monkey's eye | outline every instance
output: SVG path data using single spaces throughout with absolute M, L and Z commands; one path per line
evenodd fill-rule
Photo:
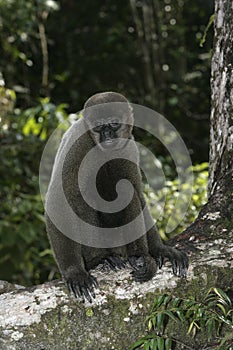
M 98 132 L 102 130 L 103 126 L 103 122 L 99 121 L 98 120 L 95 124 L 94 128 L 92 129 L 97 132 Z

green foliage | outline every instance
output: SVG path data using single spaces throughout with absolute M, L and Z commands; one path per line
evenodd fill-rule
M 39 0 L 35 1 L 15 0 L 0 0 L 0 28 L 1 32 L 0 41 L 1 60 L 0 65 L 0 71 L 7 83 L 7 85 L 20 94 L 21 103 L 28 104 L 31 99 L 33 94 L 38 98 L 41 92 L 41 74 L 40 64 L 42 52 L 42 40 L 39 28 L 40 24 L 45 22 L 49 14 L 59 10 L 59 2 L 52 0 Z M 37 90 L 34 94 L 34 89 Z
M 36 1 L 16 0 L 0 0 L 0 50 L 1 54 L 0 69 L 0 128 L 1 146 L 0 151 L 1 191 L 0 258 L 1 278 L 6 278 L 16 282 L 25 284 L 41 282 L 56 270 L 44 230 L 43 209 L 38 192 L 38 170 L 40 158 L 45 141 L 60 121 L 65 122 L 67 118 L 66 104 L 60 105 L 61 100 L 69 103 L 70 111 L 80 110 L 87 97 L 98 91 L 115 90 L 126 94 L 132 102 L 150 105 L 164 114 L 181 132 L 197 163 L 207 159 L 209 100 L 209 80 L 210 50 L 212 43 L 210 30 L 203 49 L 198 46 L 209 17 L 213 12 L 213 0 L 191 2 L 159 0 L 155 2 L 158 8 L 150 12 L 152 22 L 157 25 L 151 27 L 151 40 L 138 40 L 137 26 L 128 2 L 123 0 L 115 2 L 83 2 L 81 7 L 78 1 L 40 0 Z M 186 217 L 175 233 L 182 231 L 195 217 L 205 199 L 205 190 L 207 175 L 206 169 L 200 170 L 196 169 L 193 199 Z M 155 193 L 150 189 L 146 189 L 152 210 L 156 215 L 163 197 L 166 196 L 165 210 L 167 218 L 174 207 L 174 202 L 178 189 L 176 179 L 166 182 L 166 188 Z M 150 53 L 151 67 L 157 66 L 157 71 L 148 75 L 143 54 L 145 46 Z M 48 86 L 44 87 L 42 83 L 44 63 L 47 59 L 48 67 Z M 144 2 L 135 1 L 142 19 L 148 4 Z M 175 178 L 162 149 L 163 163 L 170 177 Z M 146 83 L 152 79 L 155 89 L 152 100 Z M 165 218 L 158 221 L 159 232 L 162 234 L 166 225 Z M 154 147 L 154 141 L 145 135 L 145 144 Z M 45 57 L 46 48 L 48 57 Z
M 206 37 L 209 30 L 211 26 L 212 25 L 213 25 L 215 17 L 215 14 L 213 14 L 210 18 L 208 23 L 206 27 L 202 38 L 200 42 L 200 46 L 203 47 L 203 46 L 206 41 Z
M 94 92 L 106 90 L 115 90 L 126 94 L 132 102 L 144 104 L 152 107 L 165 115 L 173 124 L 177 126 L 189 148 L 194 151 L 193 156 L 196 162 L 206 161 L 208 156 L 208 135 L 210 59 L 210 50 L 212 46 L 212 30 L 209 30 L 203 48 L 199 47 L 200 41 L 206 29 L 206 24 L 213 11 L 213 0 L 189 2 L 185 1 L 171 1 L 157 0 L 156 3 L 135 1 L 141 23 L 142 33 L 137 33 L 137 26 L 128 1 L 120 0 L 116 2 L 83 2 L 81 7 L 78 1 L 51 1 L 0 0 L 0 50 L 1 54 L 0 69 L 8 88 L 17 91 L 19 106 L 26 108 L 34 104 L 39 97 L 49 95 L 57 105 L 62 101 L 68 102 L 71 111 L 80 110 L 84 101 Z M 48 86 L 42 86 L 42 79 L 45 60 L 48 64 Z M 148 51 L 150 64 L 146 64 L 145 51 Z M 44 38 L 39 28 L 42 23 L 44 31 Z M 48 58 L 42 49 L 47 49 Z M 150 72 L 147 67 L 155 67 Z M 147 84 L 152 80 L 152 88 Z
M 141 348 L 151 350 L 171 350 L 173 345 L 182 343 L 174 337 L 169 337 L 165 332 L 169 320 L 177 323 L 181 323 L 183 328 L 187 324 L 187 333 L 195 337 L 198 332 L 207 332 L 207 341 L 206 346 L 216 339 L 215 345 L 210 348 L 214 350 L 233 350 L 233 344 L 232 334 L 233 326 L 233 311 L 231 301 L 225 292 L 218 288 L 212 288 L 203 294 L 201 300 L 179 298 L 168 295 L 158 295 L 155 299 L 151 313 L 147 318 L 148 330 L 151 333 L 141 338 L 132 345 L 130 350 Z M 182 344 L 186 348 L 190 349 L 186 344 Z M 225 325 L 223 336 L 221 332 Z
M 54 130 L 59 122 L 64 128 L 68 127 L 67 116 L 65 109 L 68 106 L 65 104 L 61 104 L 57 106 L 50 102 L 50 100 L 47 96 L 46 98 L 41 98 L 38 106 L 30 108 L 23 112 L 23 118 L 24 116 L 26 121 L 22 130 L 25 136 L 33 135 L 37 136 L 42 140 L 48 139 L 48 133 Z
M 0 76 L 0 116 L 1 120 L 3 119 L 5 115 L 13 109 L 16 99 L 16 95 L 14 91 L 15 90 L 7 89 L 3 86 L 1 86 L 1 74 Z M 3 78 L 2 80 L 2 84 L 4 84 Z
M 181 193 L 184 199 L 187 195 L 188 185 L 186 184 L 179 186 L 178 180 L 175 178 L 174 180 L 170 180 L 166 181 L 165 186 L 159 190 L 155 192 L 149 187 L 145 187 L 145 192 L 147 199 L 147 201 L 150 207 L 151 213 L 155 218 L 159 217 L 156 223 L 158 229 L 161 236 L 165 239 L 169 238 L 165 236 L 165 230 L 168 218 L 171 214 L 171 219 L 175 208 L 177 196 Z M 192 197 L 186 215 L 177 227 L 169 236 L 173 236 L 182 232 L 188 225 L 194 221 L 198 214 L 202 206 L 206 203 L 207 199 L 208 164 L 209 163 L 203 163 L 198 165 L 193 166 L 191 170 L 193 171 L 194 177 L 194 183 L 192 188 L 189 189 L 192 191 Z M 176 211 L 176 218 L 172 219 L 175 221 L 177 217 L 182 218 L 181 213 L 181 209 L 178 208 L 178 211 Z M 168 166 L 169 169 L 165 171 L 171 174 L 172 172 Z M 169 164 L 162 164 L 165 168 Z M 164 215 L 160 215 L 161 212 Z
M 1 191 L 0 198 L 1 205 L 0 218 L 0 279 L 5 279 L 22 284 L 39 283 L 53 276 L 56 270 L 51 250 L 50 250 L 45 230 L 44 219 L 44 208 L 39 194 L 38 177 L 38 173 L 40 158 L 45 144 L 44 140 L 54 129 L 58 123 L 67 119 L 67 115 L 64 109 L 64 105 L 56 106 L 51 103 L 48 99 L 41 99 L 39 105 L 23 111 L 17 108 L 10 114 L 3 116 L 1 122 L 0 172 L 1 173 L 0 182 Z

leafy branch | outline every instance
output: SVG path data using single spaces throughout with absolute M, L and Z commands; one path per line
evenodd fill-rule
M 210 288 L 203 296 L 200 301 L 192 299 L 174 298 L 170 295 L 161 295 L 157 296 L 153 304 L 151 314 L 147 317 L 146 321 L 148 325 L 148 332 L 154 332 L 141 338 L 133 344 L 130 350 L 141 348 L 145 350 L 171 350 L 173 345 L 182 343 L 179 340 L 164 334 L 168 321 L 180 322 L 188 324 L 187 333 L 193 337 L 200 331 L 207 331 L 207 342 L 209 343 L 214 339 L 218 339 L 217 343 L 210 347 L 211 349 L 222 350 L 233 350 L 233 339 L 232 335 L 233 325 L 233 311 L 231 301 L 225 292 L 218 288 Z M 231 333 L 221 337 L 221 331 L 225 324 Z M 186 344 L 182 344 L 185 348 L 190 349 Z

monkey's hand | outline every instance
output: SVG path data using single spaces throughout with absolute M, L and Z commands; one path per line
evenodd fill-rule
M 155 274 L 157 270 L 157 266 L 156 262 L 151 256 L 147 255 L 145 256 L 138 256 L 140 257 L 134 256 L 129 256 L 128 260 L 133 269 L 132 273 L 131 273 L 135 280 L 135 281 L 140 282 L 144 282 L 150 280 Z
M 82 302 L 84 302 L 86 298 L 90 303 L 92 302 L 92 298 L 95 298 L 95 293 L 94 289 L 98 287 L 98 283 L 95 277 L 91 275 L 87 272 L 84 270 L 80 271 L 75 266 L 74 268 L 70 268 L 64 275 L 65 280 L 69 291 L 72 294 L 77 298 L 77 297 L 81 298 Z
M 188 257 L 185 252 L 184 252 L 172 247 L 163 245 L 163 248 L 161 249 L 156 257 L 156 260 L 158 263 L 159 268 L 161 268 L 163 264 L 164 260 L 164 258 L 166 258 L 171 262 L 174 275 L 181 277 L 186 277 L 187 272 L 189 264 L 189 260 Z

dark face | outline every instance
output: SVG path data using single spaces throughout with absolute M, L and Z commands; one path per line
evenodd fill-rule
M 100 120 L 96 120 L 95 125 L 92 130 L 92 132 L 95 136 L 95 138 L 98 144 L 99 142 L 103 148 L 108 148 L 115 147 L 118 140 L 116 140 L 120 137 L 122 125 L 117 118 L 109 118 L 105 120 L 104 119 Z
M 88 127 L 91 137 L 101 150 L 115 149 L 119 149 L 124 147 L 128 139 L 132 138 L 131 133 L 133 120 L 132 111 L 128 104 L 124 103 L 125 104 L 115 105 L 117 104 L 109 105 L 105 104 L 91 107 L 88 111 L 89 112 L 84 114 L 84 119 Z

